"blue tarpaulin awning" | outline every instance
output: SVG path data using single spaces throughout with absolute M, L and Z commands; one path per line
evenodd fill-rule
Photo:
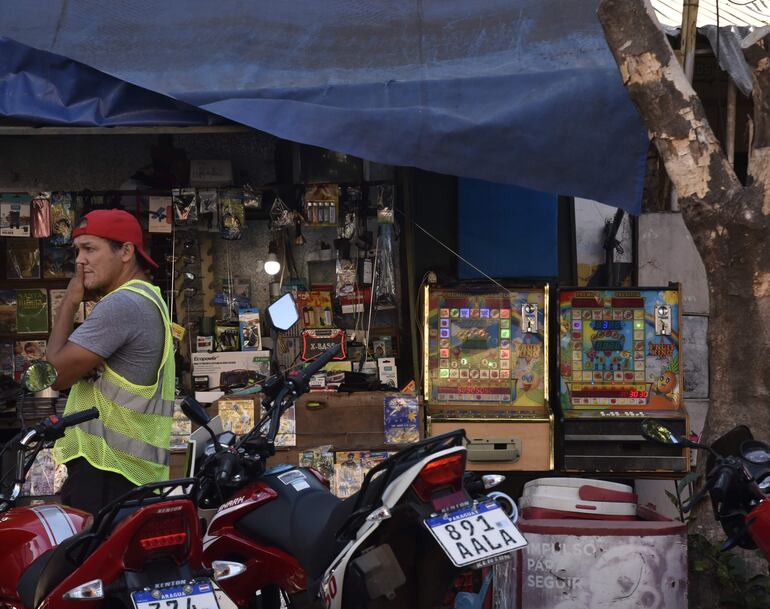
M 621 80 L 595 15 L 596 0 L 312 0 L 244 2 L 237 0 L 199 0 L 177 1 L 131 0 L 115 3 L 92 0 L 6 0 L 0 27 L 0 50 L 16 46 L 16 62 L 0 59 L 0 113 L 42 122 L 102 125 L 206 123 L 213 114 L 287 139 L 349 153 L 369 160 L 518 185 L 537 190 L 594 199 L 637 213 L 640 205 L 647 137 Z

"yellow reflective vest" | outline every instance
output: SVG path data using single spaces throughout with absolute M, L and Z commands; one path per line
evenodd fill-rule
M 145 386 L 131 383 L 104 364 L 103 374 L 95 381 L 80 380 L 72 386 L 64 412 L 67 415 L 94 407 L 99 410 L 99 417 L 66 430 L 65 435 L 54 444 L 54 458 L 57 463 L 63 463 L 82 456 L 96 468 L 120 474 L 136 485 L 165 480 L 169 478 L 170 438 L 175 392 L 175 369 L 172 338 L 168 311 L 159 288 L 141 280 L 131 280 L 114 291 L 128 290 L 146 297 L 158 307 L 164 322 L 164 351 L 155 384 Z

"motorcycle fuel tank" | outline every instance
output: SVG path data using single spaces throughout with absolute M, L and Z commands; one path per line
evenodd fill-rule
M 0 597 L 11 598 L 16 597 L 16 587 L 22 574 L 33 561 L 50 549 L 84 528 L 88 514 L 71 508 L 54 504 L 45 504 L 32 507 L 16 507 L 0 515 L 0 574 Z

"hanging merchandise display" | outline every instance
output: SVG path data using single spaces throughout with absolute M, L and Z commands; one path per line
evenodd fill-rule
M 51 200 L 51 245 L 60 246 L 70 245 L 72 241 L 72 233 L 75 220 L 75 211 L 72 198 L 69 193 L 59 192 L 53 192 Z
M 336 261 L 336 294 L 338 298 L 348 296 L 354 293 L 356 286 L 356 266 L 353 260 L 341 258 L 339 255 Z
M 218 320 L 215 325 L 215 334 L 214 339 L 215 347 L 215 351 L 238 351 L 240 347 L 240 326 L 238 322 L 222 321 Z
M 232 189 L 223 192 L 220 198 L 220 234 L 221 238 L 229 240 L 239 240 L 242 236 L 242 230 L 245 226 L 245 211 L 243 199 L 240 193 Z
M 306 243 L 306 239 L 302 233 L 301 224 L 302 226 L 302 215 L 295 212 L 294 217 L 295 232 L 294 243 L 295 245 L 300 246 L 304 245 Z
M 276 194 L 275 198 L 271 206 L 269 214 L 270 222 L 270 230 L 288 227 L 294 222 L 294 213 L 288 208 L 279 195 Z
M 379 185 L 374 188 L 374 198 L 376 203 L 378 227 L 377 254 L 375 261 L 375 292 L 374 297 L 378 305 L 394 305 L 396 301 L 396 285 L 393 258 L 394 199 L 395 193 L 392 185 Z
M 263 208 L 263 192 L 255 188 L 249 184 L 245 184 L 243 187 L 243 197 L 245 209 L 260 210 Z
M 376 294 L 375 298 L 378 305 L 395 305 L 396 301 L 396 285 L 393 258 L 393 224 L 381 224 L 378 237 L 375 286 Z
M 172 198 L 163 196 L 149 196 L 148 225 L 148 229 L 150 233 L 172 233 Z
M 8 194 L 4 194 L 0 196 L 0 236 L 21 237 L 28 237 L 31 233 L 31 216 L 30 199 L 28 195 Z
M 42 279 L 63 279 L 72 277 L 75 272 L 75 263 L 76 253 L 73 247 L 52 247 L 47 239 L 41 242 L 42 274 Z
M 218 213 L 218 191 L 215 189 L 198 189 L 199 214 L 201 219 L 200 223 L 208 231 L 218 232 L 219 228 Z
M 20 238 L 6 239 L 6 277 L 10 279 L 40 279 L 41 275 L 40 258 L 39 248 L 37 239 L 28 237 Z
M 306 186 L 304 196 L 305 214 L 308 224 L 316 226 L 334 226 L 337 224 L 339 201 L 339 186 L 335 184 L 316 184 Z
M 153 152 L 154 182 L 133 178 L 128 190 L 87 190 L 0 194 L 0 224 L 4 261 L 0 273 L 9 286 L 0 292 L 0 381 L 18 379 L 31 362 L 44 357 L 51 328 L 61 310 L 67 283 L 76 268 L 72 234 L 86 212 L 103 209 L 123 209 L 140 220 L 144 250 L 161 266 L 151 274 L 168 304 L 173 332 L 177 390 L 183 395 L 200 393 L 200 401 L 215 407 L 222 391 L 232 392 L 224 379 L 244 373 L 268 373 L 274 357 L 282 372 L 305 367 L 333 343 L 341 345 L 343 352 L 312 376 L 313 400 L 337 400 L 338 387 L 358 394 L 370 409 L 349 408 L 333 425 L 346 425 L 352 416 L 375 426 L 362 435 L 338 436 L 331 453 L 384 454 L 385 444 L 419 439 L 423 426 L 415 427 L 413 402 L 408 411 L 392 400 L 386 412 L 383 380 L 397 393 L 396 380 L 407 374 L 395 368 L 405 328 L 401 307 L 373 307 L 373 286 L 399 269 L 382 270 L 374 251 L 385 247 L 374 231 L 376 222 L 373 193 L 388 190 L 365 182 L 328 183 L 340 177 L 329 175 L 325 184 L 288 183 L 288 171 L 247 164 L 239 157 L 234 174 L 254 180 L 251 185 L 233 185 L 232 180 L 212 179 L 214 168 L 198 163 L 189 182 L 181 162 L 193 153 L 174 156 L 175 168 Z M 287 292 L 295 297 L 300 320 L 290 331 L 276 336 L 267 325 L 266 306 Z M 301 403 L 297 405 L 296 441 L 276 445 L 282 462 L 296 464 L 301 450 L 313 450 L 312 437 L 321 427 L 298 422 Z M 172 475 L 178 476 L 183 431 L 179 432 L 171 462 Z M 75 326 L 86 321 L 96 302 L 92 299 L 75 314 Z M 124 175 L 113 181 L 110 173 L 98 183 L 128 184 Z M 345 485 L 345 492 L 355 492 L 360 481 Z M 386 420 L 391 429 L 387 434 L 381 429 Z M 377 199 L 393 201 L 380 193 Z M 0 414 L 7 410 L 0 401 Z
M 174 214 L 174 223 L 178 226 L 197 226 L 198 220 L 197 192 L 195 188 L 184 188 L 182 189 L 176 189 L 172 190 L 172 194 Z
M 299 273 L 296 264 L 292 242 L 288 235 L 288 228 L 275 234 L 279 244 L 279 250 L 282 251 L 282 257 L 284 264 L 283 270 L 289 273 L 287 277 L 283 272 L 281 276 L 281 293 L 290 293 L 295 294 L 299 291 L 307 289 L 306 284 Z M 295 217 L 300 214 L 294 212 Z
M 50 197 L 50 193 L 40 193 L 31 201 L 31 211 L 32 237 L 43 238 L 50 236 L 51 232 Z

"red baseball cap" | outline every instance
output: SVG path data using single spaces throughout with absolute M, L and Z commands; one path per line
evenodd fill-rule
M 84 216 L 73 232 L 73 238 L 83 235 L 92 235 L 122 243 L 129 242 L 134 244 L 136 250 L 143 259 L 154 268 L 158 268 L 158 264 L 144 251 L 142 230 L 136 218 L 131 214 L 123 210 L 113 209 L 109 210 L 94 210 Z

